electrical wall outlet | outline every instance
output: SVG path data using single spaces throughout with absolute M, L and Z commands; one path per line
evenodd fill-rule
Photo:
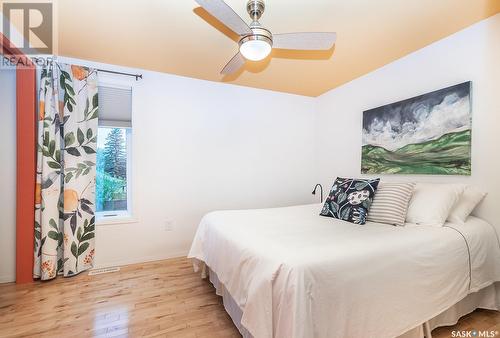
M 166 220 L 164 224 L 164 227 L 165 231 L 173 231 L 174 229 L 174 221 L 172 220 Z

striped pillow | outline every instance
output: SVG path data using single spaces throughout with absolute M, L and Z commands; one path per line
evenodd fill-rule
M 383 183 L 381 182 L 376 192 L 370 209 L 367 216 L 368 221 L 379 223 L 383 223 L 400 226 L 404 225 L 409 203 L 413 194 L 415 183 Z

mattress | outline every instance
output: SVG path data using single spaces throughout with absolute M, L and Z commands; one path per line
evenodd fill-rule
M 479 218 L 471 217 L 462 225 L 448 223 L 443 227 L 406 226 L 401 228 L 372 222 L 362 226 L 318 216 L 321 205 L 305 205 L 295 207 L 253 210 L 221 211 L 207 214 L 200 223 L 189 254 L 196 262 L 208 265 L 217 275 L 241 311 L 241 324 L 253 337 L 397 337 L 435 317 L 467 296 L 500 280 L 500 247 L 497 234 L 492 226 Z

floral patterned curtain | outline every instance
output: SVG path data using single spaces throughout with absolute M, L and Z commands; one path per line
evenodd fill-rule
M 35 218 L 34 277 L 44 280 L 55 278 L 58 273 L 69 277 L 92 267 L 94 254 L 95 216 L 95 176 L 96 160 L 98 103 L 96 70 L 78 66 L 55 63 L 42 69 L 39 84 L 39 104 L 37 174 L 35 204 Z

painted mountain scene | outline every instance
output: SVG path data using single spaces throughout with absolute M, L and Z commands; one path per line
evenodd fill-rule
M 446 175 L 471 175 L 471 81 L 460 84 L 412 98 L 363 112 L 362 173 L 371 174 L 423 174 Z

